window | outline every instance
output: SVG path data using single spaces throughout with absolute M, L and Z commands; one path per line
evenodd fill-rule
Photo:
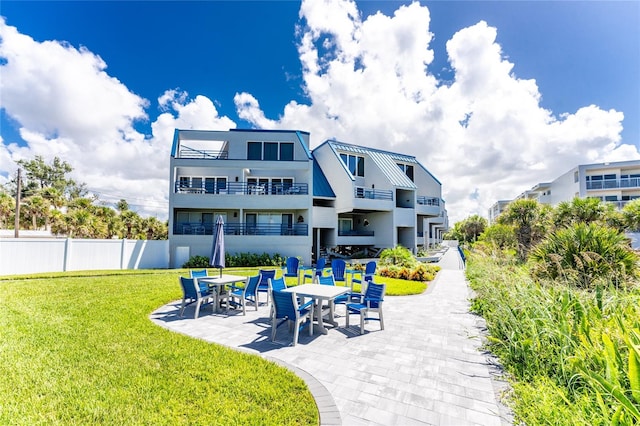
M 264 145 L 264 151 L 263 160 L 270 161 L 277 161 L 278 159 L 278 143 L 276 142 L 265 142 Z
M 209 194 L 213 194 L 226 193 L 227 185 L 227 177 L 205 177 L 205 193 Z
M 576 171 L 574 173 L 574 181 L 576 184 L 579 180 L 579 173 L 580 172 Z
M 364 158 L 365 157 L 352 155 L 341 153 L 340 156 L 343 162 L 347 167 L 351 174 L 354 176 L 365 177 Z
M 250 160 L 279 161 L 293 161 L 294 145 L 293 143 L 285 142 L 257 142 L 253 141 L 247 143 L 247 159 Z
M 609 202 L 618 201 L 617 196 L 613 195 L 614 196 L 605 196 L 605 201 Z
M 247 149 L 247 159 L 250 160 L 261 160 L 262 158 L 262 143 L 260 142 L 248 142 Z
M 396 163 L 402 171 L 407 175 L 411 181 L 414 181 L 414 166 L 400 163 Z
M 280 143 L 280 161 L 293 161 L 294 157 L 294 144 L 292 143 Z

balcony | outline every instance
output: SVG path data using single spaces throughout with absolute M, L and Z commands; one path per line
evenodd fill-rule
M 185 146 L 181 146 L 180 149 L 178 158 L 193 159 L 228 159 L 228 152 L 219 150 L 201 150 L 195 149 Z
M 382 190 L 370 188 L 360 187 L 358 186 L 354 188 L 354 197 L 364 199 L 387 200 L 393 200 L 393 191 L 389 190 Z
M 308 195 L 308 184 L 304 183 L 288 184 L 265 184 L 261 185 L 255 184 L 251 184 L 244 182 L 230 182 L 223 185 L 216 185 L 202 183 L 201 185 L 194 185 L 193 184 L 177 181 L 174 184 L 175 193 L 188 194 L 205 194 L 226 195 L 230 194 L 251 195 Z
M 589 190 L 615 189 L 626 188 L 640 188 L 640 178 L 624 178 L 620 179 L 612 180 L 590 181 L 586 181 L 586 189 Z
M 435 206 L 439 207 L 440 205 L 440 198 L 436 197 L 417 196 L 416 201 L 419 206 L 420 205 L 431 206 Z
M 374 231 L 357 230 L 339 230 L 338 232 L 338 236 L 375 236 Z
M 308 224 L 294 224 L 290 225 L 284 224 L 266 224 L 244 223 L 225 223 L 224 226 L 225 235 L 257 235 L 274 236 L 278 235 L 283 236 L 308 236 Z M 213 235 L 214 223 L 186 222 L 175 222 L 173 229 L 173 235 Z

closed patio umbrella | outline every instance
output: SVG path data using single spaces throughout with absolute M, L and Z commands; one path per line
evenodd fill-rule
M 218 218 L 215 224 L 213 235 L 213 242 L 210 266 L 220 268 L 220 276 L 222 276 L 222 269 L 225 268 L 225 256 L 224 233 L 224 222 L 222 216 L 218 216 Z

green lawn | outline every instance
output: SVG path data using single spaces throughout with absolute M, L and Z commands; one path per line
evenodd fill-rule
M 318 424 L 319 418 L 315 404 L 304 382 L 292 373 L 261 358 L 171 332 L 155 325 L 148 318 L 150 313 L 167 302 L 181 298 L 177 271 L 151 272 L 101 275 L 59 276 L 53 278 L 1 280 L 0 288 L 0 424 L 115 424 L 119 425 L 202 424 Z
M 182 298 L 178 278 L 185 270 L 157 271 L 106 271 L 40 274 L 29 277 L 0 277 L 0 424 L 142 424 L 149 425 L 172 424 L 210 424 L 317 425 L 319 418 L 314 401 L 304 382 L 288 370 L 255 356 L 171 332 L 155 325 L 147 317 L 161 305 Z M 379 277 L 379 282 L 387 282 L 387 294 L 411 294 L 423 292 L 427 285 Z M 254 274 L 257 268 L 225 270 L 233 274 Z

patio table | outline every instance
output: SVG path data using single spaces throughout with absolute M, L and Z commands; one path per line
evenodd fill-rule
M 334 301 L 336 297 L 350 292 L 349 287 L 324 285 L 318 284 L 303 284 L 301 285 L 287 288 L 284 291 L 293 293 L 301 297 L 308 297 L 314 299 L 317 305 L 316 314 L 316 320 L 322 334 L 327 334 L 328 331 L 324 324 L 322 309 L 322 302 L 327 300 L 329 307 L 329 318 L 325 321 L 337 327 L 338 325 L 334 318 Z
M 216 287 L 214 293 L 215 312 L 219 312 L 219 292 L 223 290 L 225 285 L 237 283 L 246 281 L 246 277 L 228 274 L 223 274 L 220 276 L 211 276 L 196 278 L 201 282 L 206 283 L 210 287 Z

